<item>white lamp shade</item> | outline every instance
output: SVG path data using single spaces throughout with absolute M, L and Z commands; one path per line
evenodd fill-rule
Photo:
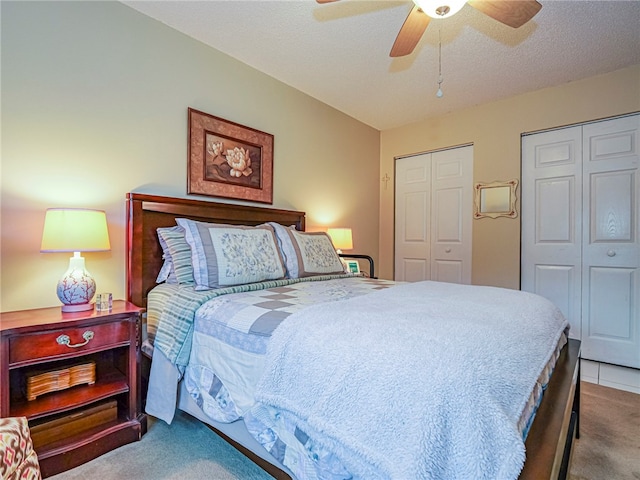
M 46 211 L 41 247 L 41 252 L 87 252 L 106 251 L 110 250 L 110 245 L 105 212 L 100 210 L 84 209 L 62 209 L 54 208 Z
M 348 228 L 328 228 L 327 233 L 330 237 L 334 246 L 338 250 L 348 250 L 353 249 L 352 229 Z

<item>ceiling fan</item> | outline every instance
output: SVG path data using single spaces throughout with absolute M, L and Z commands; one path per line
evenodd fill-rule
M 456 13 L 467 3 L 476 9 L 498 21 L 514 28 L 518 28 L 526 23 L 536 15 L 543 6 L 536 0 L 453 0 L 413 0 L 414 5 L 401 28 L 398 34 L 390 52 L 390 57 L 401 57 L 411 53 L 421 38 L 427 27 L 431 18 L 447 18 Z M 321 4 L 334 2 L 339 0 L 315 0 Z

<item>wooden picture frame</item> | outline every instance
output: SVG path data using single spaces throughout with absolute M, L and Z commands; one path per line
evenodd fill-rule
M 516 194 L 517 187 L 519 182 L 516 178 L 505 182 L 479 183 L 475 183 L 474 208 L 474 218 L 496 218 L 501 217 L 516 218 L 518 214 L 516 207 L 516 203 L 517 199 Z
M 188 167 L 187 194 L 193 194 L 227 198 L 273 204 L 273 149 L 274 139 L 273 135 L 189 108 L 188 113 Z

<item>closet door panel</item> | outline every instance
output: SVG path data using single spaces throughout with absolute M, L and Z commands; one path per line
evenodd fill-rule
M 455 283 L 470 283 L 469 281 L 463 282 L 463 261 L 459 257 L 464 254 L 462 250 L 464 246 L 463 237 L 463 225 L 464 215 L 463 192 L 461 188 L 440 189 L 433 193 L 433 211 L 432 242 L 431 246 L 432 256 L 431 276 L 432 280 Z
M 575 311 L 576 302 L 571 300 L 575 299 L 576 293 L 580 295 L 580 285 L 575 282 L 581 278 L 576 273 L 574 267 L 557 265 L 540 265 L 536 265 L 534 278 L 535 286 L 534 291 L 538 294 L 553 302 L 562 312 L 566 318 L 574 317 L 580 313 Z
M 635 172 L 631 170 L 591 174 L 590 186 L 591 196 L 590 214 L 591 218 L 590 225 L 590 244 L 631 243 L 635 241 L 633 228 L 635 211 L 634 198 Z
M 431 181 L 430 153 L 417 156 L 405 158 L 396 162 L 395 241 L 395 279 L 401 281 L 416 281 L 430 279 L 430 245 L 429 219 L 431 207 L 430 187 Z
M 461 261 L 455 261 L 435 260 L 432 265 L 432 273 L 440 282 L 457 283 L 461 284 L 466 282 L 463 281 L 463 265 Z
M 640 368 L 640 280 L 640 243 L 639 238 L 640 202 L 640 183 L 638 178 L 640 122 L 640 116 L 636 115 L 583 126 L 583 143 L 584 153 L 583 170 L 584 180 L 583 211 L 583 335 L 582 354 L 584 358 L 631 367 Z
M 585 125 L 585 141 L 588 145 L 588 151 L 587 162 L 601 162 L 605 161 L 611 163 L 619 160 L 624 161 L 634 157 L 637 158 L 639 146 L 638 143 L 637 117 L 633 116 L 617 119 Z
M 580 218 L 582 187 L 582 139 L 580 126 L 523 137 L 522 188 L 522 217 L 521 286 L 522 290 L 536 293 L 552 301 L 562 312 L 571 324 L 570 336 L 578 339 L 581 335 L 581 248 L 582 234 Z
M 471 284 L 472 222 L 471 207 L 472 203 L 473 167 L 473 147 L 468 146 L 432 153 L 432 168 L 431 199 L 432 204 L 431 223 L 431 279 L 437 281 Z
M 541 247 L 550 246 L 554 249 L 564 244 L 570 249 L 576 246 L 576 227 L 574 214 L 577 210 L 575 199 L 576 191 L 575 176 L 562 177 L 544 178 L 535 180 L 535 216 L 536 227 L 534 231 L 535 237 L 535 245 Z
M 583 354 L 585 358 L 594 359 L 620 365 L 632 366 L 633 351 L 637 351 L 637 334 L 638 327 L 635 321 L 636 315 L 634 311 L 638 300 L 637 295 L 637 269 L 623 268 L 591 267 L 589 271 L 589 291 L 585 333 L 588 350 Z
M 399 269 L 403 275 L 403 281 L 412 282 L 423 280 L 428 277 L 430 269 L 429 265 L 424 259 L 416 258 L 404 258 L 398 265 Z

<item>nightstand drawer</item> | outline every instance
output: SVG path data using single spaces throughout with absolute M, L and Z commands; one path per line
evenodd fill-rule
M 130 341 L 130 321 L 122 321 L 75 328 L 69 328 L 12 337 L 9 341 L 9 365 L 21 364 L 32 361 L 71 356 L 88 351 L 93 351 L 119 345 L 124 345 Z

